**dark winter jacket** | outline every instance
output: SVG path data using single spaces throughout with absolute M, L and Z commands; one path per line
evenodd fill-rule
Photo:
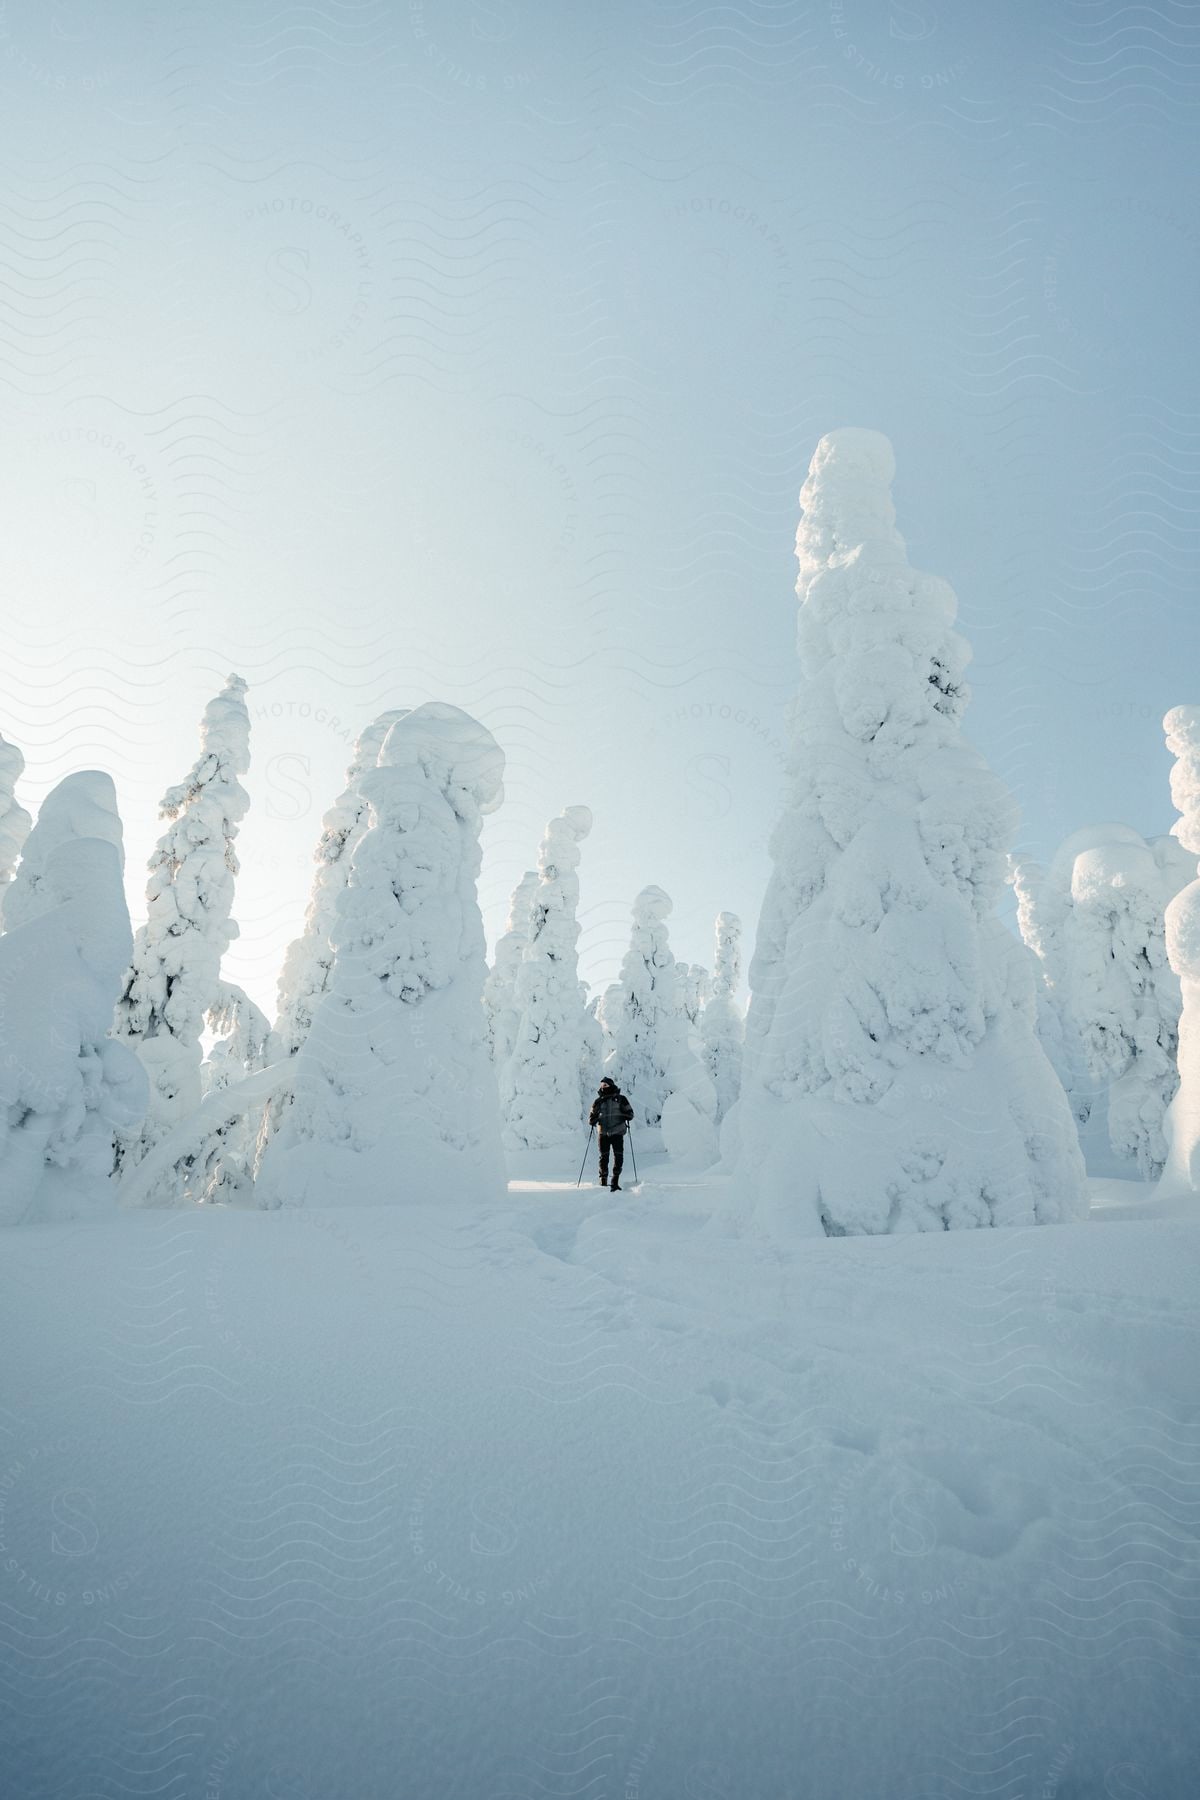
M 624 1135 L 634 1116 L 633 1108 L 624 1094 L 617 1090 L 598 1094 L 590 1110 L 589 1123 L 593 1127 L 598 1126 L 603 1136 L 611 1137 Z

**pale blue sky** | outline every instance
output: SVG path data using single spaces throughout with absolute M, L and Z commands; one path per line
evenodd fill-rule
M 718 909 L 756 919 L 779 792 L 783 704 L 793 685 L 795 498 L 817 437 L 841 423 L 882 428 L 896 444 L 898 513 L 915 561 L 952 581 L 975 657 L 969 731 L 1021 799 L 1023 845 L 1045 856 L 1066 832 L 1105 817 L 1161 832 L 1173 821 L 1159 721 L 1167 706 L 1200 698 L 1194 615 L 1200 439 L 1194 335 L 1200 244 L 1193 174 L 1200 30 L 1194 9 L 894 4 L 571 6 L 495 1 L 112 7 L 24 1 L 0 20 L 0 347 L 5 505 L 0 567 L 10 618 L 0 670 L 0 729 L 25 750 L 30 803 L 73 767 L 109 767 L 122 793 L 135 913 L 159 795 L 191 762 L 201 707 L 231 668 L 248 678 L 255 733 L 232 972 L 270 1005 L 279 956 L 303 915 L 312 845 L 360 724 L 386 706 L 446 697 L 489 723 L 509 754 L 508 804 L 487 829 L 483 896 L 491 934 L 551 812 L 584 801 L 597 817 L 583 863 L 585 973 L 602 982 L 616 972 L 633 892 L 652 881 L 674 894 L 676 952 L 706 962 Z

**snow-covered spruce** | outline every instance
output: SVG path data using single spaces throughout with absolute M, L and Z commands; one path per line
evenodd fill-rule
M 605 1033 L 600 1014 L 602 995 L 591 996 L 588 982 L 580 981 L 580 998 L 583 1009 L 583 1037 L 579 1070 L 580 1119 L 586 1119 L 602 1076 L 607 1045 Z
M 505 932 L 497 942 L 493 960 L 485 980 L 483 996 L 488 1046 L 494 1063 L 498 1070 L 504 1067 L 511 1055 L 520 1018 L 515 996 L 517 975 L 530 934 L 533 899 L 540 879 L 536 870 L 526 870 L 511 895 Z
M 354 854 L 349 883 L 337 897 L 331 939 L 335 954 L 332 973 L 304 1043 L 293 1060 L 295 1100 L 264 1153 L 257 1184 L 259 1203 L 269 1206 L 345 1205 L 493 1196 L 504 1188 L 496 1080 L 487 1049 L 481 1000 L 486 965 L 484 935 L 476 892 L 482 818 L 502 801 L 503 754 L 485 728 L 453 706 L 430 702 L 409 713 L 389 731 L 376 766 L 360 778 L 370 823 Z
M 1035 996 L 1029 957 L 994 915 L 1016 817 L 1012 799 L 960 733 L 969 649 L 953 629 L 956 599 L 945 581 L 912 570 L 894 523 L 892 446 L 878 433 L 850 428 L 821 439 L 801 496 L 798 649 L 802 685 L 791 710 L 791 787 L 771 844 L 773 863 L 753 960 L 732 1206 L 736 1223 L 775 1234 L 874 1233 L 1033 1223 L 1079 1218 L 1087 1211 L 1082 1159 L 1065 1095 L 1035 1036 Z
M 3 897 L 3 922 L 7 931 L 33 920 L 62 902 L 50 869 L 57 849 L 81 840 L 96 839 L 113 844 L 123 867 L 123 840 L 114 784 L 108 775 L 100 771 L 86 770 L 65 777 L 46 796 L 39 809 L 37 821 L 26 838 L 18 868 Z
M 581 993 L 577 957 L 580 846 L 592 828 L 592 814 L 586 806 L 572 806 L 548 823 L 538 857 L 538 883 L 532 895 L 528 937 L 516 974 L 513 997 L 518 1016 L 511 1052 L 498 1075 L 505 1146 L 510 1149 L 545 1149 L 568 1143 L 577 1138 L 580 1121 L 579 1075 L 587 1042 L 585 1001 Z
M 1047 869 L 1025 854 L 1010 856 L 1009 877 L 1015 892 L 1019 933 L 1036 961 L 1035 999 L 1038 1038 L 1066 1093 L 1089 1169 L 1100 1174 L 1095 1153 L 1100 1146 L 1107 1155 L 1106 1090 L 1089 1073 L 1078 1026 L 1070 1007 L 1070 972 L 1068 966 L 1066 921 L 1070 908 L 1070 885 L 1075 852 L 1071 838 L 1058 851 Z M 1095 839 L 1087 833 L 1085 846 L 1091 848 Z
M 238 864 L 233 845 L 249 799 L 238 778 L 249 765 L 249 719 L 244 697 L 247 683 L 232 675 L 221 693 L 207 705 L 201 727 L 201 754 L 184 781 L 166 792 L 159 811 L 170 823 L 148 865 L 147 920 L 135 935 L 132 962 L 117 1009 L 115 1034 L 134 1045 L 150 1080 L 150 1103 L 140 1131 L 118 1139 L 117 1166 L 122 1171 L 137 1163 L 168 1131 L 199 1104 L 202 1095 L 201 1036 L 207 1016 L 226 1004 L 220 973 L 222 957 L 238 931 L 231 915 Z M 177 1191 L 163 1196 L 168 1203 L 189 1197 L 190 1170 L 183 1170 Z
M 1147 842 L 1124 831 L 1118 838 L 1080 852 L 1073 863 L 1068 931 L 1069 1004 L 1092 1079 L 1107 1084 L 1108 1139 L 1116 1156 L 1134 1159 L 1143 1180 L 1156 1178 L 1166 1159 L 1165 1117 L 1179 1084 L 1176 1063 L 1181 994 L 1179 980 L 1166 959 L 1165 914 L 1167 906 L 1195 874 L 1195 859 L 1171 836 Z
M 701 1014 L 711 992 L 711 979 L 708 971 L 703 965 L 679 963 L 678 968 L 678 981 L 680 1000 L 686 1020 L 689 1036 L 698 1033 Z
M 644 888 L 634 900 L 630 944 L 622 963 L 619 981 L 606 991 L 603 1009 L 605 1029 L 611 1041 L 604 1068 L 616 1080 L 635 1108 L 639 1123 L 652 1130 L 659 1126 L 665 1101 L 672 1090 L 671 1072 L 685 1044 L 683 1017 L 677 990 L 676 961 L 671 951 L 667 923 L 673 903 L 663 889 L 654 885 Z
M 308 1034 L 316 1004 L 327 987 L 333 962 L 331 935 L 337 899 L 347 883 L 355 849 L 368 827 L 368 807 L 360 787 L 362 775 L 377 764 L 380 749 L 392 725 L 405 716 L 406 708 L 382 712 L 357 738 L 342 792 L 324 816 L 314 855 L 315 868 L 302 932 L 287 948 L 277 986 L 276 1020 L 263 1053 L 268 1061 L 295 1056 Z M 256 1164 L 293 1098 L 286 1085 L 273 1095 L 260 1120 L 253 1153 Z
M 115 1205 L 112 1171 L 114 1131 L 133 1129 L 144 1111 L 149 1093 L 145 1074 L 134 1052 L 109 1036 L 114 1006 L 131 953 L 132 934 L 124 893 L 120 826 L 112 783 L 105 774 L 88 772 L 70 777 L 47 797 L 38 823 L 44 826 L 35 853 L 38 881 L 27 884 L 22 918 L 0 937 L 0 1222 L 7 1224 L 86 1217 Z M 73 815 L 103 827 L 94 835 L 72 836 L 68 824 Z
M 1180 998 L 1179 984 L 1166 959 L 1164 914 L 1167 904 L 1192 875 L 1192 861 L 1171 836 L 1147 842 L 1131 827 L 1110 823 L 1083 828 L 1067 837 L 1044 872 L 1026 858 L 1012 859 L 1021 934 L 1038 962 L 1038 1029 L 1040 1039 L 1068 1094 L 1089 1171 L 1101 1175 L 1127 1175 L 1135 1165 L 1145 1179 L 1157 1175 L 1165 1155 L 1164 1114 L 1177 1085 L 1175 1061 Z
M 741 977 L 742 956 L 741 945 L 742 927 L 740 918 L 731 912 L 721 912 L 716 919 L 716 953 L 709 997 L 700 1016 L 701 1056 L 716 1096 L 715 1122 L 719 1125 L 735 1102 L 740 1090 L 745 1020 L 735 998 Z
M 200 1070 L 204 1098 L 237 1086 L 250 1073 L 264 1068 L 273 1059 L 270 1053 L 271 1034 L 268 1018 L 238 985 L 222 981 L 218 1003 L 207 1012 L 207 1025 L 218 1036 Z M 189 1163 L 188 1186 L 194 1198 L 203 1203 L 254 1204 L 253 1183 L 263 1121 L 246 1113 L 221 1121 L 211 1133 L 201 1139 L 193 1163 Z
M 405 715 L 405 708 L 383 712 L 359 736 L 346 774 L 344 790 L 323 817 L 321 831 L 314 853 L 315 869 L 302 933 L 287 947 L 277 989 L 277 1014 L 271 1042 L 271 1057 L 295 1055 L 308 1034 L 316 1004 L 328 985 L 333 959 L 330 937 L 338 897 L 346 885 L 355 851 L 368 826 L 368 806 L 360 788 L 363 774 L 377 765 L 379 753 L 391 727 Z
M 1180 890 L 1165 911 L 1166 954 L 1182 988 L 1177 1054 L 1179 1088 L 1168 1111 L 1165 1127 L 1167 1154 L 1158 1190 L 1165 1197 L 1200 1191 L 1200 878 Z M 1179 706 L 1167 712 L 1164 721 L 1167 746 L 1176 759 L 1171 775 L 1171 796 L 1180 817 L 1171 832 L 1185 851 L 1200 858 L 1200 706 Z
M 609 1044 L 604 1069 L 618 1082 L 634 1106 L 638 1128 L 648 1135 L 647 1148 L 661 1142 L 677 1161 L 696 1167 L 711 1163 L 716 1153 L 715 1092 L 688 1040 L 688 1022 L 678 964 L 671 951 L 666 921 L 672 909 L 672 899 L 658 886 L 648 886 L 634 900 L 630 946 L 623 961 L 619 981 L 606 991 L 601 1011 Z
M 15 787 L 24 770 L 24 759 L 19 749 L 0 736 L 0 922 L 3 917 L 3 898 L 32 825 L 30 815 L 16 800 Z

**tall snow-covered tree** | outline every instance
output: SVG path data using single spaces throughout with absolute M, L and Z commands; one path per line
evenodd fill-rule
M 1119 1174 L 1122 1167 L 1112 1161 L 1108 1129 L 1108 1087 L 1106 1079 L 1098 1078 L 1087 1055 L 1075 1003 L 1072 944 L 1074 936 L 1072 881 L 1077 857 L 1102 845 L 1143 843 L 1137 831 L 1116 823 L 1101 823 L 1072 832 L 1059 846 L 1045 869 L 1026 855 L 1010 856 L 1008 876 L 1016 894 L 1018 926 L 1024 942 L 1035 957 L 1040 980 L 1035 982 L 1038 1037 L 1067 1094 L 1088 1167 L 1095 1174 Z
M 3 916 L 3 898 L 31 827 L 31 816 L 16 800 L 15 788 L 24 770 L 24 759 L 19 749 L 0 736 L 0 922 Z
M 489 1050 L 497 1070 L 503 1069 L 511 1055 L 520 1018 L 516 997 L 517 974 L 530 936 L 533 900 L 539 884 L 537 870 L 527 870 L 512 892 L 505 932 L 497 941 L 493 960 L 485 980 L 483 996 Z
M 956 601 L 946 582 L 913 570 L 894 522 L 892 446 L 879 433 L 856 429 L 833 432 L 819 443 L 801 497 L 798 648 L 802 686 L 791 711 L 791 787 L 771 844 L 773 863 L 752 965 L 734 1194 L 735 1221 L 767 1232 L 840 1235 L 1047 1222 L 1082 1217 L 1086 1208 L 1082 1158 L 1064 1093 L 1036 1039 L 1034 985 L 1027 955 L 994 915 L 1016 817 L 1011 798 L 960 732 L 969 648 L 953 629 Z
M 1081 1039 L 1068 1005 L 1070 988 L 1064 921 L 1069 908 L 1071 857 L 1064 882 L 1057 857 L 1049 870 L 1026 853 L 1010 857 L 1009 876 L 1017 902 L 1017 919 L 1021 937 L 1036 962 L 1035 1002 L 1038 1038 L 1064 1089 L 1086 1154 L 1085 1138 L 1097 1099 L 1097 1086 L 1087 1070 Z
M 354 853 L 368 827 L 368 807 L 360 788 L 363 774 L 377 765 L 380 750 L 392 725 L 405 716 L 405 709 L 393 709 L 380 714 L 359 736 L 346 774 L 344 790 L 323 817 L 321 832 L 314 853 L 315 868 L 303 930 L 286 951 L 277 989 L 277 1014 L 271 1044 L 271 1056 L 295 1055 L 311 1027 L 313 1010 L 328 985 L 333 959 L 330 937 L 338 897 L 348 881 Z
M 448 1197 L 491 1197 L 504 1191 L 497 1085 L 487 1049 L 481 999 L 486 966 L 484 934 L 477 896 L 482 818 L 501 802 L 504 756 L 486 729 L 454 706 L 428 702 L 406 715 L 390 729 L 375 766 L 360 777 L 370 822 L 354 853 L 349 884 L 337 896 L 331 939 L 335 955 L 331 977 L 293 1064 L 294 1103 L 265 1149 L 257 1182 L 258 1200 L 266 1206 L 376 1204 Z
M 602 999 L 599 995 L 591 996 L 587 981 L 580 981 L 580 998 L 583 1009 L 583 1036 L 579 1074 L 580 1119 L 586 1118 L 602 1077 L 606 1050 L 606 1037 L 600 1014 Z
M 333 963 L 332 930 L 338 896 L 348 882 L 355 850 L 369 824 L 367 803 L 361 791 L 362 774 L 377 764 L 381 747 L 392 725 L 405 716 L 406 709 L 391 709 L 377 716 L 358 736 L 342 792 L 324 816 L 313 858 L 315 867 L 302 933 L 288 945 L 278 982 L 276 1019 L 262 1054 L 270 1061 L 295 1056 L 310 1030 L 314 1009 L 328 986 Z M 255 1162 L 260 1161 L 266 1145 L 293 1099 L 285 1087 L 264 1107 L 253 1152 Z M 245 1191 L 236 1169 L 221 1182 L 224 1187 Z M 257 1026 L 243 1011 L 250 1042 Z M 239 1154 L 246 1155 L 249 1147 L 243 1145 Z
M 1011 876 L 1018 900 L 1018 921 L 1023 939 L 1038 959 L 1038 1035 L 1068 1094 L 1089 1171 L 1095 1174 L 1125 1174 L 1133 1158 L 1146 1179 L 1157 1173 L 1164 1155 L 1163 1116 L 1176 1087 L 1175 1055 L 1180 1001 L 1178 982 L 1166 961 L 1164 909 L 1190 875 L 1190 860 L 1172 837 L 1147 841 L 1129 826 L 1106 822 L 1070 834 L 1044 871 L 1026 858 L 1014 858 Z
M 1147 842 L 1125 831 L 1116 840 L 1081 851 L 1074 860 L 1067 927 L 1071 1009 L 1092 1078 L 1108 1085 L 1107 1121 L 1111 1147 L 1118 1156 L 1135 1159 L 1143 1180 L 1158 1177 L 1166 1157 L 1164 1117 L 1178 1087 L 1176 1060 L 1181 996 L 1179 980 L 1167 961 L 1164 917 L 1167 905 L 1195 874 L 1195 860 L 1172 836 Z
M 140 1161 L 178 1122 L 199 1105 L 202 1095 L 202 1033 L 208 1016 L 226 1009 L 231 991 L 221 980 L 221 959 L 238 932 L 231 914 L 238 863 L 234 845 L 249 799 L 238 778 L 249 766 L 249 717 L 245 702 L 246 682 L 232 675 L 221 693 L 206 706 L 201 728 L 201 754 L 185 780 L 165 793 L 159 811 L 170 823 L 149 863 L 146 922 L 135 935 L 132 962 L 116 1013 L 116 1034 L 133 1045 L 150 1078 L 150 1104 L 140 1130 L 118 1141 L 118 1168 L 125 1169 Z
M 680 998 L 690 1035 L 698 1032 L 701 1015 L 711 993 L 711 978 L 708 970 L 703 965 L 679 963 L 677 967 Z
M 124 894 L 120 824 L 111 780 L 97 771 L 71 776 L 48 796 L 38 817 L 42 830 L 33 852 L 38 881 L 27 880 L 20 917 L 0 938 L 0 1223 L 87 1217 L 115 1203 L 112 1173 L 114 1131 L 135 1127 L 148 1101 L 147 1077 L 132 1050 L 110 1037 L 114 1006 L 130 956 L 132 935 Z M 73 817 L 100 827 L 95 835 L 74 835 L 69 825 Z
M 266 1016 L 239 986 L 222 981 L 219 1001 L 207 1014 L 207 1024 L 217 1036 L 201 1069 L 201 1091 L 205 1098 L 237 1085 L 250 1073 L 265 1067 L 270 1060 L 271 1029 Z M 220 1120 L 199 1143 L 193 1163 L 188 1164 L 186 1184 L 191 1196 L 202 1203 L 253 1204 L 253 1180 L 263 1123 L 255 1113 Z
M 577 1136 L 580 1122 L 579 1073 L 586 1048 L 585 1005 L 581 995 L 577 956 L 580 846 L 592 828 L 592 814 L 586 806 L 572 806 L 548 823 L 538 857 L 538 882 L 532 897 L 528 940 L 516 973 L 514 1000 L 519 1014 L 511 1052 L 499 1075 L 500 1106 L 505 1123 L 504 1142 L 509 1149 L 546 1149 L 570 1142 Z
M 716 919 L 716 947 L 710 994 L 701 1014 L 700 1029 L 703 1062 L 716 1094 L 715 1121 L 719 1126 L 737 1099 L 740 1089 L 745 1020 L 735 998 L 741 978 L 741 919 L 733 913 L 721 912 Z
M 1200 879 L 1195 879 L 1179 891 L 1166 909 L 1165 938 L 1167 957 L 1182 987 L 1177 1056 L 1179 1086 L 1168 1111 L 1164 1133 L 1168 1150 L 1158 1189 L 1165 1197 L 1200 1192 Z M 1171 833 L 1191 856 L 1200 857 L 1200 706 L 1179 706 L 1167 712 L 1164 721 L 1167 746 L 1176 759 L 1171 776 L 1171 797 L 1180 816 Z
M 685 1021 L 677 987 L 676 960 L 671 952 L 667 924 L 673 903 L 663 889 L 654 885 L 644 888 L 634 900 L 630 946 L 623 960 L 619 982 L 605 993 L 604 1022 L 611 1041 L 604 1067 L 628 1096 L 641 1124 L 653 1130 L 660 1126 L 664 1104 L 677 1083 L 677 1072 L 686 1048 Z

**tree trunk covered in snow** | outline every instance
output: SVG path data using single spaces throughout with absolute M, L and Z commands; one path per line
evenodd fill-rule
M 223 691 L 206 708 L 201 727 L 201 755 L 184 781 L 166 793 L 159 810 L 170 823 L 149 863 L 146 922 L 135 935 L 131 968 L 117 1010 L 115 1033 L 133 1045 L 150 1078 L 150 1104 L 141 1130 L 118 1141 L 118 1168 L 125 1169 L 136 1163 L 176 1124 L 199 1105 L 202 1093 L 201 1037 L 208 1014 L 222 1007 L 221 960 L 238 931 L 231 914 L 238 863 L 233 846 L 249 799 L 238 778 L 249 766 L 249 718 L 244 698 L 246 682 L 232 675 Z
M 835 1235 L 1043 1222 L 1081 1217 L 1086 1209 L 1082 1161 L 1065 1096 L 1034 1035 L 1034 984 L 1026 956 L 995 916 L 1016 816 L 1010 796 L 960 733 L 969 649 L 953 629 L 956 601 L 947 583 L 910 568 L 889 493 L 895 464 L 887 439 L 871 431 L 843 430 L 820 441 L 802 495 L 803 518 L 797 535 L 801 689 L 792 707 L 792 777 L 785 812 L 772 837 L 773 864 L 753 961 L 733 1205 L 738 1216 L 762 1229 Z
M 481 995 L 486 966 L 483 927 L 476 894 L 482 820 L 502 799 L 503 755 L 486 729 L 453 706 L 431 703 L 416 709 L 391 727 L 375 767 L 360 778 L 370 822 L 354 853 L 349 882 L 337 896 L 332 934 L 334 966 L 304 1042 L 294 1059 L 293 1104 L 263 1154 L 257 1197 L 266 1206 L 315 1206 L 492 1197 L 504 1189 L 496 1082 L 486 1045 Z
M 516 971 L 513 997 L 518 1016 L 511 1052 L 499 1075 L 500 1103 L 505 1124 L 504 1141 L 509 1149 L 542 1149 L 562 1145 L 577 1137 L 580 1121 L 579 1073 L 585 1052 L 585 1005 L 580 989 L 577 955 L 580 845 L 592 828 L 592 815 L 585 806 L 571 806 L 548 824 L 539 855 L 539 880 L 532 894 L 528 938 Z

